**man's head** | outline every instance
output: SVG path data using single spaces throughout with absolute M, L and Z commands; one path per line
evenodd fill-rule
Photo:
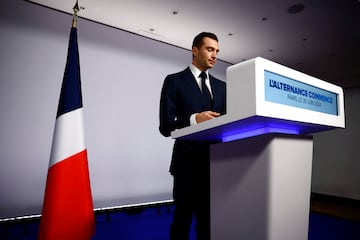
M 195 37 L 193 41 L 192 48 L 192 53 L 193 57 L 192 61 L 193 65 L 194 65 L 202 71 L 204 71 L 208 69 L 213 67 L 216 63 L 217 55 L 219 51 L 218 39 L 216 35 L 212 33 L 206 32 L 202 32 Z

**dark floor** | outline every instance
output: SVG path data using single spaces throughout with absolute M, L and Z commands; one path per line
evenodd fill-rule
M 311 211 L 319 213 L 326 214 L 332 216 L 360 222 L 360 200 L 355 200 L 336 197 L 318 194 L 312 194 L 311 199 Z
M 164 205 L 145 208 L 130 209 L 110 212 L 96 212 L 96 232 L 93 238 L 95 240 L 113 239 L 136 240 L 167 240 L 172 216 L 173 205 Z M 359 202 L 318 195 L 312 195 L 310 219 L 309 220 L 309 240 L 360 240 L 360 213 Z M 28 240 L 37 239 L 37 232 L 39 223 L 39 219 L 30 219 L 32 220 L 5 222 L 0 222 L 0 240 Z M 195 240 L 195 235 L 192 229 L 190 240 Z

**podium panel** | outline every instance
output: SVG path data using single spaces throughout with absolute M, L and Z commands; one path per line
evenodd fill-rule
M 237 240 L 241 239 L 264 240 L 308 240 L 308 227 L 310 204 L 312 154 L 313 142 L 311 137 L 277 134 L 269 134 L 221 144 L 212 145 L 211 150 L 210 171 L 211 185 L 211 240 Z

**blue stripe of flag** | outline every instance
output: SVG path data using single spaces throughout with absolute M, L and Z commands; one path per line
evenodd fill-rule
M 61 115 L 79 108 L 82 108 L 83 104 L 82 103 L 82 96 L 80 74 L 80 69 L 78 49 L 77 38 L 77 29 L 72 26 L 69 40 L 67 60 L 62 84 L 59 102 L 57 113 L 57 119 Z

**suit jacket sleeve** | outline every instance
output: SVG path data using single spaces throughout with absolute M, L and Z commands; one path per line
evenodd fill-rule
M 170 136 L 170 135 L 173 130 L 188 126 L 190 125 L 190 115 L 182 114 L 181 116 L 177 114 L 179 105 L 178 107 L 179 97 L 178 99 L 179 90 L 178 81 L 176 76 L 170 75 L 165 78 L 161 93 L 160 104 L 160 124 L 159 129 L 162 135 L 166 137 Z

